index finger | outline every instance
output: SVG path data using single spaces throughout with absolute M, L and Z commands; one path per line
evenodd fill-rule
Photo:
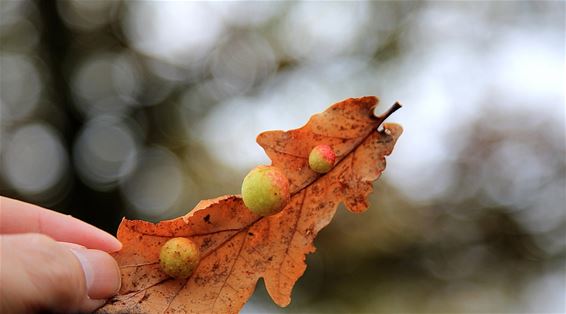
M 0 234 L 23 233 L 41 233 L 49 236 L 58 241 L 75 243 L 93 249 L 97 249 L 111 252 L 120 250 L 122 246 L 120 242 L 114 237 L 108 233 L 87 223 L 68 215 L 66 215 L 34 205 L 16 200 L 0 196 Z

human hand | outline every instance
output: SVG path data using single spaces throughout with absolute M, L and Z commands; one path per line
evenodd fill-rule
M 119 250 L 122 245 L 118 240 L 109 234 L 93 226 L 72 217 L 33 205 L 0 196 L 0 313 L 23 313 L 44 311 L 71 312 L 91 312 L 104 304 L 106 299 L 116 294 L 120 287 L 120 271 L 114 259 L 107 253 Z

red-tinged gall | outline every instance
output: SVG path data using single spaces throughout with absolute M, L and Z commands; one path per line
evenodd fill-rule
M 159 259 L 161 270 L 173 278 L 180 278 L 182 279 L 187 278 L 191 275 L 198 264 L 200 257 L 199 248 L 194 242 L 187 238 L 181 237 L 171 238 L 161 247 Z
M 287 204 L 290 198 L 289 183 L 287 177 L 279 168 L 271 166 L 258 166 L 249 172 L 242 182 L 242 196 L 244 204 L 254 213 L 258 215 L 265 216 L 274 214 L 282 210 Z
M 321 174 L 326 173 L 331 170 L 334 166 L 336 160 L 336 156 L 334 150 L 330 146 L 325 144 L 322 144 L 317 146 L 312 149 L 309 155 L 309 165 L 312 170 L 316 172 Z

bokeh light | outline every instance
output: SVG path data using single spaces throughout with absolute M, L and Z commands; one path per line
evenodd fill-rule
M 124 21 L 124 30 L 132 45 L 142 52 L 155 57 L 180 65 L 190 66 L 196 62 L 202 61 L 220 37 L 225 26 L 218 14 L 205 2 L 170 2 L 166 6 L 158 2 L 144 1 L 129 3 Z
M 311 2 L 301 2 L 292 7 L 281 24 L 280 34 L 281 46 L 291 58 L 304 59 L 318 61 L 353 52 L 361 53 L 360 48 L 367 48 L 361 43 L 364 41 L 363 32 L 370 22 L 371 18 L 369 7 L 370 3 L 364 2 L 349 3 L 345 2 L 334 2 L 324 6 Z M 316 20 L 311 19 L 316 11 Z
M 57 3 L 58 12 L 61 18 L 68 27 L 75 30 L 84 31 L 92 31 L 102 27 L 111 22 L 118 3 L 118 2 L 108 0 L 90 1 L 68 0 L 70 1 L 61 1 Z
M 136 138 L 136 133 L 125 123 L 117 117 L 103 115 L 89 121 L 85 126 L 84 130 L 78 135 L 77 142 L 74 147 L 75 166 L 79 175 L 86 182 L 94 189 L 106 190 L 114 188 L 120 178 L 129 175 L 136 164 L 130 160 L 134 160 L 139 153 L 139 139 Z
M 139 90 L 139 80 L 137 70 L 133 62 L 127 55 L 110 54 L 106 55 L 103 54 L 99 55 L 95 55 L 83 61 L 73 78 L 73 93 L 76 103 L 81 111 L 88 115 L 95 115 L 101 113 L 108 113 L 121 114 L 130 107 L 137 104 L 137 94 Z
M 144 150 L 139 156 L 131 155 L 131 159 L 127 161 L 126 167 L 133 167 L 129 164 L 134 162 L 133 172 L 129 175 L 124 177 L 121 184 L 124 195 L 126 199 L 135 211 L 140 215 L 151 218 L 163 216 L 167 211 L 174 208 L 181 196 L 181 192 L 186 192 L 187 188 L 184 184 L 179 162 L 175 156 L 165 149 L 155 147 Z
M 2 171 L 10 185 L 18 192 L 42 200 L 58 197 L 61 191 L 54 191 L 53 188 L 61 184 L 67 170 L 68 164 L 66 152 L 56 131 L 48 125 L 40 123 L 32 123 L 20 127 L 12 132 L 3 148 Z
M 33 62 L 28 58 L 22 55 L 14 54 L 3 54 L 0 58 L 0 70 L 2 74 L 0 78 L 0 90 L 2 90 L 2 94 L 0 99 L 2 111 L 2 122 L 15 121 L 22 120 L 32 113 L 38 104 L 39 99 L 41 95 L 42 85 L 39 73 Z
M 246 92 L 257 82 L 266 79 L 275 70 L 276 64 L 274 53 L 268 42 L 258 34 L 251 34 L 240 38 L 236 37 L 219 44 L 212 57 L 210 66 L 211 73 L 218 90 L 224 95 L 229 96 L 235 96 Z

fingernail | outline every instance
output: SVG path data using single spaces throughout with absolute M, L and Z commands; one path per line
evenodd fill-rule
M 118 293 L 121 284 L 120 271 L 116 262 L 108 253 L 99 250 L 83 249 L 79 249 L 71 248 L 71 250 L 80 262 L 84 273 L 88 296 L 92 299 L 105 299 L 113 296 Z

